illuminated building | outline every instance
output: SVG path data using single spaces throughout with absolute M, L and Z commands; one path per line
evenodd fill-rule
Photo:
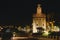
M 29 33 L 30 29 L 31 29 L 29 25 L 25 25 L 27 26 L 24 28 L 27 33 Z
M 40 27 L 44 28 L 45 30 L 46 28 L 46 15 L 42 13 L 42 9 L 40 4 L 38 4 L 37 9 L 37 10 L 36 14 L 33 14 L 33 24 L 32 22 L 33 28 L 33 33 L 36 33 L 37 32 L 37 28 Z
M 17 29 L 20 31 L 22 31 L 20 30 L 22 29 L 20 25 Z

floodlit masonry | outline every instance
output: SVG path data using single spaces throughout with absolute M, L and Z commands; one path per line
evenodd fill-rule
M 42 11 L 41 5 L 39 3 L 37 6 L 37 10 L 35 14 L 33 14 L 33 21 L 32 26 L 33 24 L 32 28 L 33 26 L 33 33 L 37 33 L 38 32 L 37 28 L 41 27 L 45 30 L 58 32 L 59 30 L 60 32 L 59 27 L 55 28 L 54 23 L 55 21 L 54 20 L 50 22 L 49 19 L 47 22 L 46 19 L 47 19 L 46 16 Z
M 38 27 L 42 27 L 42 28 L 46 29 L 46 15 L 42 13 L 42 9 L 40 4 L 39 5 L 38 3 L 37 10 L 36 14 L 33 14 L 33 24 L 32 22 L 33 28 L 33 33 L 37 33 L 37 29 Z

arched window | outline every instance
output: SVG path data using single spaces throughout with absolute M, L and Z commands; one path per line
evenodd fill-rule
M 38 24 L 35 25 L 38 26 Z
M 44 24 L 43 25 L 44 27 Z

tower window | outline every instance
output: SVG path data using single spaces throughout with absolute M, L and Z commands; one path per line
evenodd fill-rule
M 38 24 L 35 25 L 38 26 Z
M 44 24 L 43 25 L 44 27 Z
M 40 20 L 41 20 L 41 19 L 40 18 Z

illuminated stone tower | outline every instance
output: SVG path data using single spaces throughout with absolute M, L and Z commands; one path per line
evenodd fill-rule
M 46 29 L 46 15 L 42 13 L 42 9 L 40 4 L 38 4 L 37 9 L 37 10 L 36 14 L 33 14 L 33 25 L 32 23 L 33 27 L 33 33 L 36 33 L 37 31 L 37 27 L 41 27 L 45 29 Z

